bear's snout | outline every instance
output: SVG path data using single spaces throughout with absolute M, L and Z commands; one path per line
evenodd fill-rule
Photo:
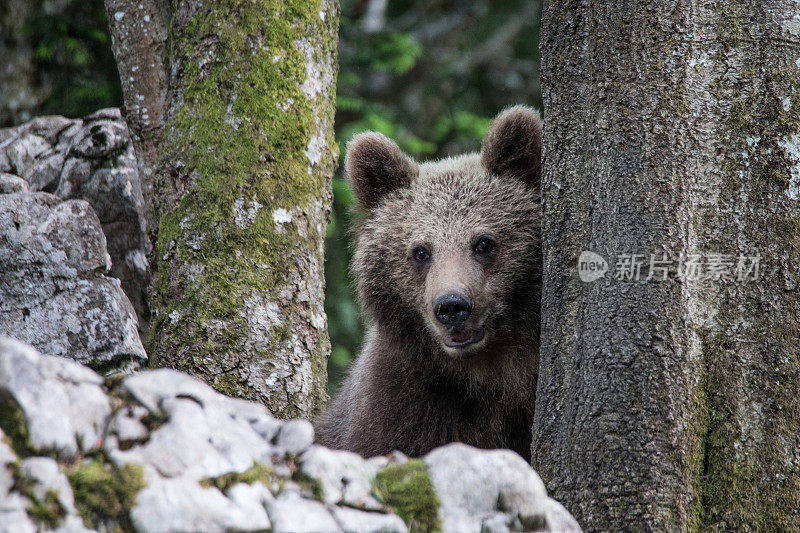
M 434 303 L 434 315 L 439 322 L 448 327 L 459 328 L 466 322 L 470 315 L 473 307 L 473 303 L 471 299 L 464 295 L 459 293 L 448 293 L 437 298 Z

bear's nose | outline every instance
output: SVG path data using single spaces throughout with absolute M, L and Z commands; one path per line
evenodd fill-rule
M 447 326 L 457 327 L 462 325 L 469 318 L 473 305 L 472 301 L 467 297 L 461 294 L 455 293 L 448 293 L 436 299 L 434 303 L 434 314 L 438 321 Z

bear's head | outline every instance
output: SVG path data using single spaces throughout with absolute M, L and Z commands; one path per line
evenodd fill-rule
M 483 142 L 481 152 L 418 165 L 387 137 L 372 131 L 358 135 L 347 146 L 346 171 L 362 217 L 357 223 L 358 244 L 352 264 L 362 303 L 379 328 L 411 337 L 423 336 L 452 360 L 467 359 L 513 341 L 532 342 L 530 334 L 538 335 L 541 264 L 541 219 L 540 194 L 542 125 L 538 113 L 526 107 L 516 105 L 495 117 Z

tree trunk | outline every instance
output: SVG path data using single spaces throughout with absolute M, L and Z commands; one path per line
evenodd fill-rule
M 189 1 L 177 3 L 174 13 L 166 14 L 160 0 L 149 1 L 107 0 L 107 6 L 121 77 L 131 83 L 123 85 L 129 122 L 138 138 L 141 166 L 152 171 L 155 192 L 154 211 L 158 222 L 151 307 L 154 315 L 149 354 L 160 365 L 191 371 L 227 394 L 262 401 L 278 416 L 309 416 L 322 407 L 326 397 L 326 359 L 329 349 L 324 310 L 323 241 L 331 202 L 330 181 L 337 154 L 333 134 L 338 6 L 335 0 L 305 2 L 274 0 Z M 138 83 L 135 72 L 147 71 Z M 167 38 L 166 21 L 172 20 Z
M 795 530 L 800 528 L 800 361 L 798 357 L 800 234 L 800 74 L 800 24 L 796 3 L 778 0 L 669 3 L 650 0 L 640 3 L 546 2 L 541 43 L 545 130 L 543 196 L 545 217 L 542 357 L 533 434 L 533 461 L 555 499 L 561 500 L 587 530 Z M 582 282 L 577 269 L 589 273 L 585 251 L 596 252 L 608 262 L 608 272 L 595 281 Z M 630 265 L 642 261 L 638 282 Z
M 119 72 L 124 102 L 123 111 L 134 145 L 145 204 L 145 217 L 153 251 L 156 240 L 158 221 L 155 208 L 157 202 L 154 187 L 161 153 L 160 144 L 166 116 L 169 81 L 169 60 L 167 56 L 170 12 L 167 0 L 105 0 L 113 51 Z M 150 263 L 155 264 L 154 256 L 150 256 Z

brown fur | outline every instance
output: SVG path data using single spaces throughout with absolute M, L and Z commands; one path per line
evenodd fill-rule
M 348 145 L 347 170 L 364 218 L 357 224 L 358 243 L 352 266 L 363 308 L 373 323 L 362 351 L 330 408 L 316 423 L 318 441 L 327 446 L 352 450 L 367 456 L 389 453 L 394 448 L 416 457 L 442 444 L 458 440 L 482 448 L 506 447 L 529 459 L 539 352 L 541 273 L 541 216 L 539 188 L 541 139 L 541 124 L 535 111 L 519 106 L 504 112 L 493 121 L 480 153 L 417 165 L 386 138 L 372 133 L 357 137 Z M 447 348 L 442 341 L 448 330 L 435 320 L 432 307 L 437 296 L 452 290 L 465 294 L 475 303 L 466 328 L 485 330 L 485 339 L 464 349 Z M 496 245 L 490 255 L 477 255 L 474 243 L 484 235 L 493 237 Z M 423 244 L 430 252 L 430 259 L 423 264 L 414 260 L 414 250 Z M 513 147 L 533 153 L 515 153 Z M 373 156 L 378 163 L 364 160 Z
M 391 140 L 379 133 L 373 132 L 365 132 L 356 136 L 348 143 L 345 169 L 352 189 L 356 198 L 360 205 L 367 209 L 375 207 L 386 193 L 401 187 L 407 186 L 418 175 L 418 166 L 414 161 L 401 151 L 399 147 Z
M 496 117 L 483 142 L 481 157 L 482 164 L 493 174 L 500 176 L 514 176 L 539 189 L 541 180 L 541 152 L 542 148 L 541 123 L 538 113 L 531 112 L 523 106 L 515 106 L 505 110 Z

